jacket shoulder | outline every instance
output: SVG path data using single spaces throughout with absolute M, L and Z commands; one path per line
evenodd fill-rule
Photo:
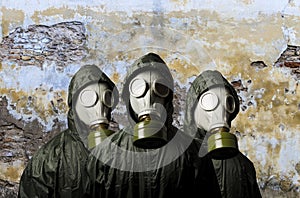
M 28 164 L 27 169 L 31 169 L 31 170 L 34 175 L 34 172 L 39 172 L 41 167 L 46 166 L 51 170 L 52 169 L 56 170 L 54 164 L 57 163 L 61 150 L 62 140 L 64 139 L 65 133 L 67 131 L 62 131 L 64 132 L 61 132 L 55 136 L 34 153 Z

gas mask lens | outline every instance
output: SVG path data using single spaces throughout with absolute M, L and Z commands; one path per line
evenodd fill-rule
M 152 85 L 152 89 L 153 89 L 155 94 L 163 98 L 167 97 L 169 94 L 169 88 L 162 83 L 162 80 L 155 80 Z
M 233 113 L 235 109 L 235 103 L 234 99 L 232 95 L 227 95 L 226 98 L 226 109 L 229 113 Z
M 82 105 L 86 107 L 90 107 L 94 106 L 97 102 L 99 98 L 97 92 L 93 90 L 84 90 L 80 92 L 80 101 Z M 101 103 L 102 101 L 104 105 L 110 108 L 113 106 L 114 102 L 114 100 L 113 95 L 111 90 L 105 90 L 102 94 Z
M 144 95 L 148 89 L 148 87 L 147 83 L 144 79 L 138 78 L 132 80 L 129 86 L 129 90 L 131 95 L 137 98 L 138 98 Z M 167 97 L 169 94 L 169 88 L 162 83 L 162 80 L 154 80 L 154 81 L 151 86 L 151 88 L 157 96 L 162 97 Z
M 90 107 L 96 104 L 96 103 L 98 99 L 98 94 L 93 90 L 84 90 L 80 92 L 80 101 L 82 105 L 86 107 Z
M 114 105 L 114 98 L 111 90 L 105 90 L 102 96 L 102 98 L 103 104 L 110 108 Z
M 215 109 L 218 105 L 219 101 L 217 95 L 215 93 L 211 92 L 207 92 L 202 95 L 201 94 L 200 100 L 199 98 L 201 108 L 207 111 L 211 111 Z
M 137 79 L 134 79 L 130 82 L 129 89 L 131 95 L 137 98 L 143 96 L 143 95 L 146 91 L 147 87 L 147 85 L 145 81 L 145 80 L 139 78 L 135 78 Z

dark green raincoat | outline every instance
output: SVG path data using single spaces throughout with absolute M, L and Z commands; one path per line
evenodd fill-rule
M 213 163 L 215 176 L 211 177 L 216 177 L 219 185 L 219 189 L 215 191 L 220 191 L 223 198 L 256 198 L 261 196 L 256 179 L 256 172 L 253 163 L 245 156 L 241 153 L 238 153 L 235 157 L 224 160 L 215 160 L 211 159 Z M 185 132 L 193 135 L 197 141 L 200 149 L 200 147 L 203 142 L 206 132 L 202 129 L 197 128 L 194 118 L 194 111 L 199 99 L 200 95 L 213 86 L 223 86 L 228 89 L 235 99 L 235 106 L 239 107 L 239 100 L 235 90 L 228 81 L 224 78 L 220 72 L 208 70 L 201 73 L 192 83 L 187 95 L 184 129 Z M 200 185 L 201 186 L 205 180 L 201 179 L 203 175 L 199 174 L 196 177 L 196 188 Z M 230 121 L 234 119 L 239 112 L 239 108 L 236 109 L 230 117 Z M 203 167 L 198 165 L 199 167 L 197 172 L 202 173 Z M 205 158 L 210 158 L 207 155 L 203 158 L 199 158 L 200 161 Z M 197 184 L 198 181 L 201 184 Z M 208 171 L 213 172 L 210 170 L 206 170 Z
M 100 82 L 106 82 L 112 90 L 114 88 L 114 94 L 118 94 L 112 81 L 96 66 L 92 65 L 88 65 L 80 68 L 70 82 L 68 96 L 68 104 L 70 108 L 68 115 L 68 129 L 60 133 L 39 149 L 30 160 L 21 177 L 18 197 L 30 198 L 39 197 L 43 198 L 48 197 L 60 197 L 64 198 L 85 197 L 86 191 L 88 188 L 88 178 L 85 169 L 86 162 L 89 152 L 85 144 L 87 138 L 88 132 L 87 128 L 78 118 L 72 107 L 80 90 L 91 83 Z
M 247 198 L 260 198 L 261 196 L 259 188 L 257 183 L 256 174 L 255 168 L 253 164 L 246 156 L 239 152 L 236 156 L 225 160 L 213 160 L 214 167 L 222 195 L 222 197 L 227 198 L 238 198 L 242 197 Z
M 162 147 L 157 149 L 145 149 L 139 148 L 133 145 L 133 127 L 137 121 L 137 116 L 131 109 L 129 100 L 128 85 L 131 79 L 138 73 L 149 69 L 160 71 L 166 80 L 170 80 L 173 86 L 173 79 L 167 66 L 161 58 L 157 54 L 150 53 L 137 60 L 130 68 L 125 79 L 122 97 L 126 105 L 129 118 L 129 125 L 108 138 L 94 149 L 89 159 L 87 168 L 93 185 L 91 189 L 91 193 L 93 197 L 130 198 L 161 198 L 166 197 L 170 198 L 181 197 L 192 197 L 195 172 L 193 166 L 193 154 L 195 154 L 196 148 L 193 138 L 172 126 L 172 120 L 173 106 L 172 102 L 173 96 L 173 87 L 167 99 L 165 106 L 168 113 L 168 117 L 166 122 L 168 143 Z

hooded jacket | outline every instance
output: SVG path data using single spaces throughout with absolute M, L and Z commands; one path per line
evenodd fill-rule
M 253 163 L 245 156 L 239 152 L 235 157 L 224 160 L 209 159 L 213 162 L 213 167 L 214 171 L 211 170 L 212 166 L 206 171 L 213 175 L 203 177 L 215 177 L 217 178 L 219 190 L 215 190 L 221 192 L 222 198 L 248 198 L 246 197 L 252 198 L 261 197 L 258 185 L 256 179 L 256 172 Z M 206 132 L 204 129 L 197 128 L 194 118 L 194 112 L 199 99 L 202 93 L 203 93 L 213 86 L 222 86 L 228 90 L 234 99 L 236 109 L 231 115 L 230 122 L 235 118 L 239 111 L 239 100 L 236 92 L 229 82 L 223 77 L 221 73 L 217 71 L 208 70 L 201 73 L 192 83 L 187 95 L 186 104 L 186 110 L 184 124 L 185 132 L 193 135 L 198 142 L 199 150 L 201 145 L 206 142 L 203 142 Z M 203 167 L 197 165 L 198 174 L 196 177 L 196 188 L 206 182 L 202 179 Z M 199 161 L 210 158 L 207 154 L 205 157 L 198 159 Z
M 182 132 L 172 125 L 172 120 L 173 106 L 172 102 L 173 96 L 173 78 L 166 64 L 157 54 L 149 53 L 136 61 L 128 70 L 124 83 L 122 98 L 126 105 L 129 118 L 129 125 L 108 138 L 101 144 L 96 147 L 90 155 L 87 167 L 91 180 L 93 186 L 91 191 L 93 197 L 108 197 L 137 198 L 192 197 L 192 190 L 195 172 L 192 165 L 193 159 L 192 154 L 196 148 L 192 138 Z M 172 85 L 165 107 L 168 113 L 165 125 L 167 130 L 168 143 L 160 148 L 154 149 L 147 149 L 139 148 L 133 145 L 133 128 L 137 121 L 137 116 L 133 111 L 130 104 L 128 88 L 130 80 L 137 74 L 146 70 L 159 70 L 166 81 L 170 81 Z
M 85 197 L 86 191 L 88 188 L 88 178 L 85 169 L 86 162 L 89 152 L 84 143 L 86 141 L 88 134 L 87 128 L 78 118 L 75 111 L 73 111 L 72 104 L 74 104 L 81 89 L 92 83 L 99 82 L 105 82 L 112 89 L 114 94 L 118 94 L 112 81 L 95 65 L 87 65 L 80 68 L 71 80 L 68 92 L 68 104 L 69 108 L 68 115 L 68 128 L 57 135 L 47 143 L 40 148 L 34 155 L 29 162 L 22 175 L 20 181 L 18 197 L 22 198 L 45 197 L 60 197 L 64 198 Z

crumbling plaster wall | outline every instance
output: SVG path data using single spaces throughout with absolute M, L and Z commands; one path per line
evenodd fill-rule
M 175 125 L 182 127 L 186 91 L 189 87 L 189 83 L 201 72 L 207 69 L 217 69 L 230 81 L 237 91 L 241 102 L 240 113 L 233 122 L 232 131 L 238 137 L 240 150 L 253 161 L 256 168 L 258 181 L 264 196 L 287 197 L 299 196 L 300 178 L 300 103 L 299 99 L 300 55 L 300 2 L 291 0 L 260 1 L 256 0 L 238 0 L 220 1 L 210 0 L 178 1 L 174 0 L 164 1 L 157 0 L 147 1 L 97 1 L 93 0 L 81 1 L 40 1 L 30 0 L 16 1 L 2 0 L 0 6 L 0 59 L 0 196 L 16 195 L 19 178 L 27 162 L 36 150 L 57 133 L 66 127 L 66 106 L 67 89 L 70 79 L 80 66 L 91 63 L 96 64 L 109 75 L 121 91 L 123 78 L 129 65 L 137 58 L 150 51 L 160 54 L 170 67 L 176 83 L 175 92 Z M 121 129 L 126 123 L 125 107 L 120 103 L 113 116 Z

